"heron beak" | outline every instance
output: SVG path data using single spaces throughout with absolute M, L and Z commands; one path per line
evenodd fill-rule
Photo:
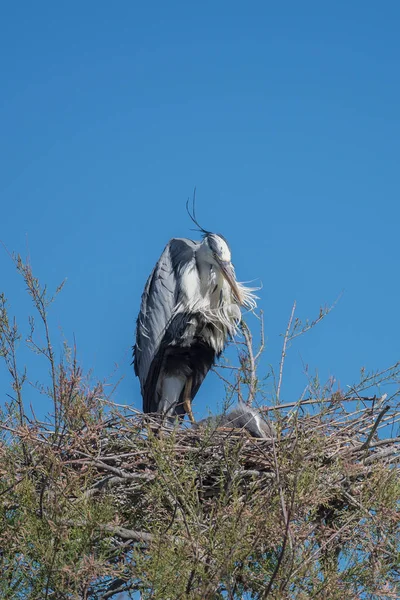
M 232 290 L 234 296 L 239 304 L 243 306 L 243 299 L 236 282 L 233 270 L 232 264 L 229 262 L 224 262 L 218 259 L 217 259 L 219 265 L 221 269 L 222 274 L 230 286 Z

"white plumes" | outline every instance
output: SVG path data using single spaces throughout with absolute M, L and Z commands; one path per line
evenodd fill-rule
M 244 306 L 253 311 L 257 306 L 257 302 L 258 297 L 253 293 L 261 288 L 254 288 L 246 287 L 243 283 L 235 282 L 239 290 Z
M 233 264 L 231 268 L 233 277 L 234 277 L 235 283 L 240 294 L 241 305 L 242 305 L 252 311 L 257 307 L 257 301 L 258 297 L 253 293 L 261 288 L 253 288 L 245 286 L 243 282 L 239 282 L 236 280 L 235 271 Z
M 179 300 L 174 311 L 174 315 L 181 313 L 200 313 L 203 317 L 205 322 L 212 324 L 219 335 L 212 335 L 210 331 L 203 331 L 204 336 L 219 354 L 223 349 L 228 335 L 232 336 L 236 334 L 241 321 L 241 313 L 239 301 L 235 296 L 230 285 L 219 270 L 214 267 L 198 268 L 193 264 L 181 271 Z M 250 310 L 255 310 L 257 297 L 253 292 L 258 288 L 250 288 L 241 283 L 235 281 L 240 295 L 241 304 Z
M 187 378 L 190 372 L 196 379 L 196 389 L 201 384 L 215 357 L 221 354 L 229 337 L 236 334 L 242 319 L 241 309 L 254 310 L 256 302 L 255 290 L 237 281 L 231 261 L 231 254 L 227 241 L 220 235 L 205 232 L 204 240 L 199 243 L 184 239 L 173 239 L 168 243 L 147 282 L 143 293 L 140 311 L 137 321 L 137 332 L 134 353 L 134 369 L 140 379 L 145 412 L 165 412 L 164 403 L 175 413 L 178 394 L 182 394 L 181 376 Z

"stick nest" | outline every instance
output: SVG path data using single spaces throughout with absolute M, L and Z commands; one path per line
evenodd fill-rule
M 396 472 L 400 462 L 400 437 L 378 438 L 379 430 L 397 422 L 400 414 L 385 403 L 385 398 L 366 398 L 370 406 L 355 407 L 355 398 L 333 397 L 313 414 L 300 415 L 297 409 L 287 415 L 278 410 L 267 409 L 277 430 L 276 438 L 263 440 L 251 438 L 245 430 L 206 427 L 200 430 L 182 426 L 171 431 L 147 415 L 119 413 L 96 427 L 95 439 L 86 436 L 74 437 L 69 446 L 67 461 L 71 468 L 90 468 L 91 485 L 87 491 L 90 496 L 110 492 L 123 506 L 138 503 L 147 494 L 146 490 L 157 482 L 162 482 L 165 473 L 190 471 L 199 499 L 205 505 L 235 484 L 244 490 L 251 484 L 258 492 L 282 485 L 291 488 L 301 472 L 311 470 L 320 490 L 329 488 L 329 497 L 349 505 L 353 494 L 354 506 L 364 482 L 379 472 Z

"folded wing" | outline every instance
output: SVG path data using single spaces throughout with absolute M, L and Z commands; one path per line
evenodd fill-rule
M 157 384 L 161 358 L 160 347 L 168 343 L 168 330 L 173 319 L 175 328 L 180 316 L 182 330 L 185 326 L 185 315 L 179 315 L 177 319 L 176 309 L 181 299 L 183 291 L 180 286 L 181 275 L 182 271 L 195 261 L 195 252 L 199 244 L 190 240 L 177 238 L 169 241 L 146 284 L 142 297 L 140 310 L 137 321 L 136 342 L 134 349 L 134 365 L 135 373 L 139 378 L 144 401 L 143 408 L 144 412 L 158 412 L 155 389 Z

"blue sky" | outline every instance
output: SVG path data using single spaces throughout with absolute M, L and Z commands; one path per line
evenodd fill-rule
M 63 336 L 71 342 L 76 338 L 80 364 L 98 378 L 113 382 L 123 377 L 114 399 L 141 407 L 138 383 L 130 365 L 136 316 L 144 283 L 169 238 L 193 236 L 184 203 L 197 185 L 197 215 L 205 228 L 223 233 L 230 243 L 238 279 L 262 281 L 259 306 L 265 311 L 266 348 L 259 374 L 278 364 L 282 338 L 294 299 L 299 318 L 316 317 L 320 306 L 344 294 L 329 318 L 292 346 L 285 367 L 282 401 L 296 400 L 306 384 L 304 363 L 323 380 L 333 374 L 343 387 L 358 380 L 359 368 L 379 369 L 399 360 L 399 224 L 400 76 L 399 3 L 364 2 L 252 2 L 154 3 L 88 1 L 84 3 L 7 3 L 0 8 L 1 120 L 0 155 L 1 239 L 11 250 L 30 255 L 35 274 L 52 289 L 66 277 L 66 286 L 51 310 L 50 320 L 55 348 L 60 350 Z M 25 335 L 30 308 L 23 285 L 5 251 L 0 249 L 0 282 Z M 221 402 L 224 392 L 215 375 L 210 375 L 195 401 L 195 414 L 201 416 Z M 21 351 L 21 365 L 26 363 L 31 382 L 43 376 L 36 358 Z M 0 370 L 0 398 L 8 391 L 7 373 Z M 46 406 L 28 387 L 26 399 L 33 398 L 39 411 Z M 257 330 L 257 321 L 251 317 L 248 323 Z

